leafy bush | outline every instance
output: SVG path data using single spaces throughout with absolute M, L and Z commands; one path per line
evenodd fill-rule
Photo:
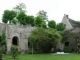
M 62 37 L 61 36 L 56 30 L 51 28 L 47 29 L 41 28 L 37 28 L 33 30 L 28 38 L 29 42 L 30 42 L 30 46 L 33 48 L 32 51 L 35 50 L 39 52 L 40 53 L 50 53 L 52 48 L 56 46 L 56 44 L 60 41 Z
M 68 53 L 71 52 L 70 48 L 65 46 L 63 50 L 63 51 Z
M 11 48 L 12 57 L 15 59 L 18 55 L 18 47 L 14 45 L 12 45 Z

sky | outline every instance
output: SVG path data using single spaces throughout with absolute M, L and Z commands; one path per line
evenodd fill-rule
M 80 21 L 80 0 L 0 0 L 0 23 L 2 20 L 2 15 L 4 11 L 4 10 L 8 10 L 6 9 L 11 10 L 19 3 L 24 3 L 26 6 L 27 15 L 32 15 L 36 16 L 37 13 L 41 10 L 43 10 L 47 12 L 48 20 L 53 20 L 57 22 L 58 23 L 60 23 L 61 22 L 64 15 L 65 14 L 69 15 L 69 18 L 73 19 L 77 21 Z

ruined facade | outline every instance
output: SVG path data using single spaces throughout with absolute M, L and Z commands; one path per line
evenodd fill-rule
M 76 21 L 70 18 L 69 17 L 68 15 L 64 14 L 62 21 L 62 23 L 66 24 L 66 29 L 64 30 L 69 30 L 75 33 L 79 33 L 80 31 L 80 22 L 78 21 Z M 77 43 L 77 38 L 72 39 L 72 41 L 70 38 L 66 38 L 68 39 L 64 42 L 64 46 L 68 47 L 72 50 L 70 51 L 76 51 L 77 44 L 78 42 Z M 75 34 L 74 36 L 76 36 Z
M 18 25 L 4 24 L 0 23 L 0 35 L 1 37 L 1 32 L 4 31 L 5 31 L 6 35 L 6 39 L 7 47 L 7 53 L 10 53 L 10 49 L 12 44 L 15 45 L 19 46 L 18 47 L 18 50 L 22 52 L 24 52 L 28 50 L 28 37 L 31 32 L 34 28 L 35 27 L 27 26 L 22 26 L 24 25 L 20 26 L 22 25 Z
M 62 21 L 62 23 L 66 24 L 66 30 L 72 30 L 74 32 L 80 32 L 80 22 L 78 21 L 76 21 L 70 18 L 69 17 L 68 15 L 64 14 Z

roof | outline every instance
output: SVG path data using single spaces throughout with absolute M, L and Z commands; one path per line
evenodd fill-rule
M 72 29 L 74 32 L 80 32 L 80 21 L 76 21 L 68 17 L 68 15 L 64 14 L 64 16 L 62 22 L 65 24 L 66 24 L 66 27 L 70 27 L 65 29 L 69 29 L 69 28 Z M 71 27 L 68 26 L 71 26 Z M 73 27 L 71 28 L 71 27 Z
M 74 28 L 79 27 L 80 29 L 80 21 L 76 21 L 72 19 L 69 18 L 69 21 L 70 23 Z

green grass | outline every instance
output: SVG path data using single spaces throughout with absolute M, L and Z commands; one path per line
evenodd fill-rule
M 18 55 L 20 56 L 16 59 L 14 60 L 80 60 L 80 54 L 65 54 L 61 55 L 51 54 L 33 54 L 35 55 L 28 54 L 24 54 L 22 55 Z M 5 55 L 5 59 L 3 60 L 13 60 L 11 55 Z

